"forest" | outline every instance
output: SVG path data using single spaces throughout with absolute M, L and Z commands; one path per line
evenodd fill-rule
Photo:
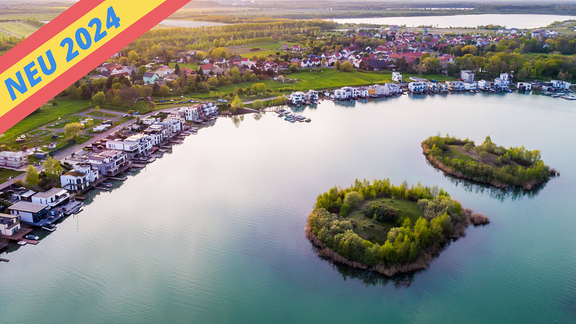
M 487 183 L 498 187 L 519 186 L 529 190 L 538 184 L 548 181 L 551 175 L 557 175 L 556 171 L 545 165 L 541 158 L 540 150 L 526 150 L 524 146 L 505 148 L 492 142 L 488 135 L 483 144 L 477 146 L 469 139 L 463 140 L 446 135 L 446 137 L 436 136 L 430 137 L 422 143 L 424 153 L 435 166 L 452 175 L 470 179 L 478 182 Z
M 308 220 L 307 235 L 310 240 L 322 249 L 322 255 L 332 256 L 333 261 L 342 258 L 362 268 L 372 267 L 385 275 L 391 266 L 412 263 L 419 263 L 415 267 L 422 268 L 428 265 L 421 257 L 427 255 L 429 247 L 436 250 L 451 239 L 457 238 L 465 233 L 465 227 L 471 222 L 478 225 L 488 223 L 488 219 L 480 214 L 472 214 L 471 209 L 464 210 L 458 201 L 453 200 L 447 192 L 437 187 L 427 187 L 420 184 L 409 186 L 406 181 L 399 186 L 391 184 L 389 179 L 372 181 L 356 180 L 353 186 L 345 189 L 335 187 L 317 197 L 316 204 Z M 368 226 L 382 228 L 380 235 L 384 237 L 380 244 L 377 240 L 366 240 L 361 237 L 364 226 L 360 228 L 354 215 L 371 220 Z M 390 207 L 395 204 L 412 205 L 418 212 L 409 213 L 400 208 Z M 405 269 L 415 270 L 411 266 Z M 384 203 L 390 204 L 384 207 Z

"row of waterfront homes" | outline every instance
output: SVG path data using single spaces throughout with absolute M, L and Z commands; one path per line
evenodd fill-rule
M 196 122 L 203 123 L 207 120 L 215 119 L 218 114 L 217 106 L 210 102 L 182 108 L 167 115 L 159 114 L 144 119 L 139 123 L 135 123 L 129 128 L 118 132 L 96 142 L 82 151 L 65 160 L 72 169 L 60 175 L 60 187 L 53 188 L 45 192 L 39 192 L 22 188 L 13 188 L 6 191 L 9 201 L 12 205 L 0 211 L 0 235 L 9 237 L 20 231 L 22 223 L 32 226 L 43 226 L 57 221 L 72 203 L 71 195 L 84 192 L 94 187 L 109 178 L 115 177 L 132 167 L 136 163 L 144 161 L 150 161 L 152 154 L 161 147 L 169 144 L 184 131 L 191 129 L 194 133 L 196 128 L 191 128 L 190 122 Z M 21 167 L 20 162 L 14 164 L 13 160 L 22 160 L 26 152 L 0 152 L 0 156 L 9 156 L 10 167 Z

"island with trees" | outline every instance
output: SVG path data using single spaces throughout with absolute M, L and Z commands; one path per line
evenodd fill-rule
M 437 187 L 427 187 L 420 184 L 409 186 L 406 181 L 399 186 L 391 184 L 390 179 L 370 181 L 356 181 L 352 187 L 344 189 L 335 187 L 317 197 L 314 209 L 309 216 L 306 228 L 306 236 L 317 249 L 318 255 L 354 268 L 377 272 L 390 277 L 396 274 L 410 272 L 427 268 L 432 260 L 450 242 L 466 234 L 466 229 L 470 224 L 481 225 L 489 223 L 488 218 L 469 209 L 465 209 L 445 191 Z
M 507 149 L 492 142 L 488 135 L 483 144 L 476 146 L 474 142 L 468 139 L 463 140 L 449 135 L 445 137 L 437 136 L 430 137 L 422 143 L 423 152 L 432 166 L 452 176 L 488 184 L 498 188 L 507 188 L 515 185 L 529 191 L 539 184 L 547 182 L 551 177 L 561 174 L 554 169 L 550 169 L 541 159 L 540 150 L 526 150 L 524 146 L 520 147 L 511 147 Z

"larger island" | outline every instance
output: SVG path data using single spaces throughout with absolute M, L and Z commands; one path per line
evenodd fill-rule
M 314 209 L 309 216 L 306 228 L 306 237 L 317 247 L 318 255 L 352 267 L 376 272 L 388 276 L 427 268 L 434 256 L 438 254 L 447 243 L 466 234 L 466 228 L 469 224 L 482 225 L 489 222 L 488 218 L 469 209 L 463 209 L 460 203 L 452 199 L 446 191 L 437 187 L 427 187 L 420 184 L 410 186 L 405 182 L 399 186 L 391 184 L 390 179 L 369 182 L 356 180 L 354 186 L 344 189 L 335 187 L 318 196 Z

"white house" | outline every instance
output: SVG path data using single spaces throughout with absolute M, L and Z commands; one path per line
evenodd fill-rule
M 124 151 L 128 156 L 129 158 L 133 158 L 148 154 L 152 147 L 152 140 L 149 135 L 141 134 L 136 134 L 122 140 L 122 139 L 111 140 L 106 143 L 106 148 L 112 150 Z
M 346 99 L 348 98 L 344 89 L 337 89 L 333 91 L 335 92 L 334 93 L 333 98 L 336 99 L 343 100 L 341 99 Z
M 503 87 L 507 87 L 510 85 L 511 81 L 511 77 L 509 74 L 505 73 L 501 73 L 499 77 L 495 79 L 495 83 L 499 84 Z
M 467 70 L 462 70 L 461 73 L 461 79 L 465 82 L 473 82 L 474 80 L 474 78 L 475 74 L 471 72 L 473 71 Z
M 365 98 L 369 97 L 369 92 L 368 88 L 364 87 L 359 87 L 361 88 L 356 88 L 357 97 L 361 97 Z
M 20 168 L 24 166 L 28 163 L 27 155 L 23 152 L 19 152 L 3 151 L 4 152 L 0 152 L 0 166 L 2 166 L 12 168 Z
M 464 82 L 464 90 L 470 91 L 474 91 L 477 90 L 477 82 Z
M 394 94 L 398 94 L 402 93 L 402 89 L 397 84 L 391 83 L 387 83 L 383 86 L 386 88 L 387 88 L 389 93 Z
M 427 86 L 429 91 L 434 91 L 434 92 L 439 90 L 438 88 L 438 84 L 435 82 L 427 82 Z
M 451 91 L 461 91 L 465 90 L 464 83 L 460 81 L 446 81 L 447 86 L 448 84 L 448 89 Z
M 571 85 L 571 83 L 569 82 L 557 80 L 551 80 L 552 86 L 553 86 L 555 90 L 569 90 Z
M 180 115 L 184 117 L 186 121 L 197 121 L 199 118 L 198 107 L 194 106 L 192 107 L 184 107 L 179 109 L 179 111 Z
M 164 127 L 163 125 L 159 124 L 155 124 L 150 126 L 143 132 L 143 133 L 149 137 L 153 146 L 157 146 L 164 142 L 164 140 L 168 139 L 169 137 L 169 132 L 168 127 Z
M 19 231 L 21 227 L 19 221 L 21 216 L 4 214 L 0 213 L 0 235 L 10 236 L 14 234 Z
M 292 104 L 297 106 L 300 105 L 304 102 L 306 96 L 305 95 L 303 92 L 295 92 L 290 95 L 290 100 Z
M 164 67 L 160 67 L 157 71 L 157 75 L 161 78 L 162 78 L 167 75 L 174 74 L 174 70 L 167 66 L 162 66 Z
M 402 75 L 398 72 L 392 72 L 392 81 L 395 82 L 402 82 Z
M 116 150 L 107 150 L 102 152 L 89 155 L 88 158 L 88 162 L 92 165 L 97 167 L 100 174 L 104 176 L 116 176 L 119 172 L 122 167 L 128 163 L 128 159 L 126 154 L 124 152 Z
M 40 192 L 32 196 L 32 204 L 38 204 L 43 205 L 51 207 L 55 207 L 59 205 L 68 201 L 70 196 L 67 190 L 60 188 L 53 188 L 46 192 Z
M 19 216 L 21 220 L 26 223 L 37 223 L 41 220 L 44 219 L 47 214 L 49 207 L 45 205 L 26 202 L 21 201 L 11 206 L 7 209 L 12 216 Z
M 79 164 L 74 166 L 74 169 L 66 173 L 61 176 L 61 186 L 66 189 L 71 191 L 75 191 L 84 190 L 97 180 L 99 177 L 98 167 L 94 167 L 89 164 Z
M 518 82 L 517 85 L 517 89 L 520 91 L 531 91 L 532 89 L 532 85 L 531 83 L 523 82 Z
M 411 82 L 408 84 L 408 88 L 410 92 L 415 93 L 422 93 L 428 90 L 428 87 L 426 82 Z

